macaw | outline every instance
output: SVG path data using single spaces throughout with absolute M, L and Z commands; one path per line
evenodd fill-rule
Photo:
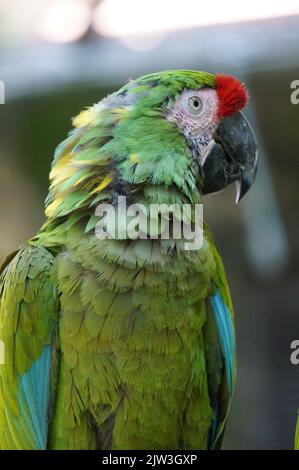
M 192 205 L 201 204 L 204 195 L 217 192 L 236 182 L 238 202 L 253 184 L 257 167 L 257 144 L 253 131 L 241 111 L 247 103 L 248 93 L 244 84 L 232 76 L 185 70 L 177 70 L 149 74 L 130 82 L 98 103 L 80 113 L 73 121 L 74 129 L 56 150 L 50 176 L 50 188 L 46 203 L 46 221 L 39 233 L 7 258 L 1 269 L 0 290 L 0 338 L 4 353 L 0 366 L 0 449 L 215 449 L 220 448 L 233 393 L 236 374 L 236 352 L 233 307 L 221 257 L 208 227 L 203 224 L 203 243 L 197 250 L 185 250 L 180 240 L 155 238 L 98 238 L 95 233 L 98 220 L 95 210 L 102 203 L 116 205 L 118 196 L 125 196 L 131 203 Z

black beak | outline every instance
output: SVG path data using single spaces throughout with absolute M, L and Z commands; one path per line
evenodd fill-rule
M 234 116 L 224 118 L 219 125 L 214 135 L 214 145 L 206 157 L 202 167 L 204 178 L 204 185 L 203 194 L 213 193 L 222 190 L 232 183 L 236 182 L 237 188 L 236 202 L 240 201 L 250 188 L 254 181 L 256 176 L 258 159 L 256 138 L 250 124 L 242 113 L 238 112 Z

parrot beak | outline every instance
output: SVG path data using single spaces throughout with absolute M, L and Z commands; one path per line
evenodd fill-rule
M 236 202 L 238 203 L 249 190 L 255 179 L 257 168 L 258 157 L 256 137 L 248 121 L 242 113 L 238 112 L 233 116 L 224 118 L 219 125 L 214 134 L 214 144 L 206 157 L 202 166 L 204 178 L 204 183 L 203 194 L 208 194 L 216 192 L 226 188 L 230 184 L 236 182 L 237 189 Z

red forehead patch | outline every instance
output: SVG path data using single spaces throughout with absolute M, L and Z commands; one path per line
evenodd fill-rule
M 249 97 L 248 91 L 243 83 L 235 77 L 223 74 L 216 74 L 216 89 L 219 101 L 218 110 L 218 117 L 221 118 L 225 116 L 231 116 L 245 107 L 248 101 Z

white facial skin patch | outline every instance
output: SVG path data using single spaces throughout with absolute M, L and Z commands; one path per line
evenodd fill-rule
M 180 97 L 169 110 L 168 119 L 177 123 L 179 127 L 181 127 L 185 135 L 191 137 L 199 136 L 207 131 L 211 128 L 215 129 L 219 121 L 217 116 L 218 104 L 218 99 L 216 90 L 209 88 L 204 88 L 199 90 L 187 90 L 183 91 Z M 201 105 L 197 115 L 193 113 L 190 105 L 197 97 L 200 101 Z
M 179 98 L 169 110 L 167 117 L 170 121 L 175 122 L 182 130 L 186 138 L 197 150 L 200 163 L 203 164 L 205 157 L 207 156 L 209 147 L 214 143 L 213 134 L 219 123 L 219 119 L 217 115 L 218 107 L 218 98 L 216 90 L 207 87 L 197 90 L 184 90 Z

